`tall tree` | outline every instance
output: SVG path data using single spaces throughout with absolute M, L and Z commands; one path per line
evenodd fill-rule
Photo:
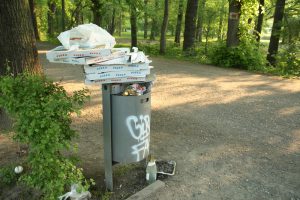
M 166 0 L 164 2 L 164 15 L 163 22 L 161 27 L 161 31 L 160 46 L 160 54 L 165 54 L 166 44 L 166 36 L 167 28 L 169 13 L 169 2 L 170 1 Z
M 150 40 L 155 40 L 156 34 L 157 36 L 158 22 L 157 15 L 153 15 L 152 18 L 151 31 L 150 36 Z M 155 9 L 156 11 L 159 10 L 159 1 L 157 0 L 155 0 Z
M 33 25 L 34 32 L 35 38 L 36 40 L 40 40 L 38 29 L 37 21 L 36 19 L 35 4 L 34 0 L 29 0 L 30 11 L 31 13 L 31 17 Z
M 137 13 L 136 2 L 132 1 L 131 3 L 130 1 L 130 16 L 131 32 L 131 47 L 137 47 Z
M 6 74 L 6 67 L 7 65 L 13 70 L 14 74 L 21 73 L 25 70 L 31 72 L 35 72 L 40 71 L 40 67 L 38 61 L 38 56 L 37 49 L 35 43 L 35 39 L 28 0 L 16 0 L 12 1 L 8 0 L 4 0 L 0 5 L 0 36 L 3 40 L 0 40 L 0 75 Z
M 111 21 L 109 25 L 109 32 L 112 36 L 114 34 L 115 30 L 115 21 L 116 9 L 114 6 L 111 18 Z
M 284 43 L 288 43 L 290 45 L 294 43 L 298 40 L 299 42 L 300 28 L 300 0 L 290 0 L 286 2 L 286 3 L 284 11 L 283 24 L 282 41 L 283 45 Z
M 276 4 L 275 9 L 274 19 L 272 29 L 269 46 L 268 51 L 267 59 L 270 63 L 271 65 L 275 66 L 276 64 L 276 59 L 275 57 L 278 52 L 279 42 L 282 25 L 282 21 L 284 13 L 285 1 L 286 0 L 277 0 Z
M 148 0 L 144 0 L 144 39 L 147 39 L 148 35 Z
M 257 42 L 260 42 L 262 27 L 263 23 L 264 11 L 263 13 L 264 6 L 264 2 L 265 4 L 264 0 L 259 0 L 258 16 L 257 23 L 255 27 L 255 31 L 256 37 Z
M 102 19 L 101 10 L 104 4 L 103 3 L 101 0 L 91 0 L 91 7 L 93 14 L 93 23 L 99 26 L 101 26 L 102 22 Z
M 49 36 L 53 36 L 54 32 L 54 22 L 55 16 L 54 18 L 56 11 L 56 2 L 52 0 L 48 0 L 47 3 L 48 7 L 47 18 L 48 26 L 47 33 Z
M 35 39 L 29 4 L 28 0 L 5 0 L 0 3 L 0 38 L 2 38 L 0 41 L 0 76 L 11 72 L 15 75 L 21 73 L 25 70 L 32 73 L 40 73 L 41 69 L 38 60 L 38 55 L 35 43 Z M 11 122 L 9 118 L 5 113 L 0 107 L 0 128 L 11 128 Z
M 118 15 L 117 26 L 116 24 L 117 28 L 117 31 L 119 36 L 121 36 L 122 32 L 122 24 L 124 16 L 124 11 L 123 13 L 124 8 L 122 2 L 124 1 L 122 0 L 117 0 L 119 10 Z
M 61 7 L 62 11 L 62 25 L 61 23 L 62 27 L 62 31 L 65 31 L 65 0 L 61 0 L 61 5 L 62 9 Z
M 205 34 L 205 54 L 207 54 L 208 48 L 208 38 L 210 34 L 212 28 L 212 24 L 214 20 L 216 17 L 217 12 L 216 10 L 209 7 L 206 10 L 206 16 L 205 14 L 206 21 L 205 19 L 206 23 L 206 27 L 203 29 L 203 31 L 204 29 L 203 34 Z
M 221 40 L 223 40 L 223 29 L 224 31 L 223 24 L 225 12 L 225 5 L 224 5 L 226 0 L 222 0 L 220 6 L 219 17 L 220 15 L 219 20 L 218 34 L 218 38 L 219 42 Z
M 241 1 L 237 0 L 229 0 L 229 12 L 228 23 L 227 38 L 227 42 L 226 40 L 227 47 L 231 47 L 238 46 L 239 42 L 239 38 L 238 34 L 239 28 L 239 23 L 241 12 L 241 5 L 242 7 Z
M 188 52 L 191 54 L 195 53 L 194 52 L 195 31 L 196 29 L 196 18 L 198 6 L 198 0 L 188 0 L 187 3 L 187 5 L 185 17 L 185 27 L 184 34 L 183 51 Z
M 118 33 L 120 37 L 122 34 L 122 22 L 123 16 L 122 11 L 119 16 L 119 20 L 117 21 L 119 21 L 118 26 Z
M 202 41 L 203 29 L 203 21 L 205 8 L 206 2 L 206 0 L 201 0 L 201 3 L 199 5 L 198 17 L 197 21 L 196 36 L 196 40 L 200 42 Z
M 177 21 L 175 33 L 175 40 L 174 42 L 178 44 L 180 44 L 181 29 L 182 25 L 183 13 L 183 0 L 179 0 L 178 13 L 177 17 Z
M 74 9 L 71 12 L 70 22 L 68 24 L 68 29 L 71 29 L 74 25 L 78 25 L 83 23 L 83 9 L 85 9 L 85 8 L 90 6 L 87 2 L 80 0 L 76 0 L 78 1 L 74 1 L 75 5 Z

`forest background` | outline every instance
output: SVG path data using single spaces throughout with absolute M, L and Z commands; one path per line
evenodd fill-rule
M 64 31 L 83 23 L 94 23 L 109 31 L 118 40 L 118 46 L 137 46 L 142 50 L 151 55 L 161 55 L 172 58 L 190 60 L 194 62 L 205 64 L 212 64 L 224 67 L 233 67 L 287 76 L 300 76 L 299 62 L 300 0 L 218 0 L 176 0 L 172 1 L 166 0 L 45 0 L 29 0 L 32 14 L 32 19 L 37 40 L 54 42 L 58 44 L 57 36 Z

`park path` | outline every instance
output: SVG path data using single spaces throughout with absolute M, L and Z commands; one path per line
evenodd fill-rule
M 152 94 L 151 151 L 158 158 L 177 161 L 177 170 L 176 175 L 165 180 L 167 187 L 149 199 L 276 199 L 300 199 L 300 80 L 283 79 L 278 77 L 262 75 L 233 69 L 226 69 L 180 61 L 153 57 L 154 71 L 157 77 Z M 74 117 L 74 127 L 80 132 L 79 147 L 79 154 L 83 161 L 82 165 L 88 175 L 97 180 L 103 181 L 104 172 L 103 167 L 102 114 L 100 86 L 88 86 L 91 92 L 91 100 L 87 104 L 79 117 Z M 42 42 L 38 47 L 42 65 L 47 76 L 61 83 L 69 92 L 86 87 L 83 83 L 83 71 L 81 66 L 48 63 L 45 57 L 45 51 L 54 47 Z

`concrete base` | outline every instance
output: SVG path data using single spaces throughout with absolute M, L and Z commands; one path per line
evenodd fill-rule
M 153 183 L 149 185 L 140 191 L 126 199 L 127 200 L 143 200 L 148 197 L 152 194 L 156 192 L 160 189 L 164 187 L 165 185 L 165 183 L 159 180 L 158 180 Z

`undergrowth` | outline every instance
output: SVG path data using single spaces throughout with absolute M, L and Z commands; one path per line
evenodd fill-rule
M 71 113 L 79 113 L 79 109 L 81 108 L 88 97 L 87 90 L 76 91 L 72 95 L 68 95 L 63 87 L 47 79 L 41 75 L 31 75 L 26 73 L 15 77 L 9 75 L 0 77 L 0 107 L 4 108 L 7 112 L 15 121 L 14 125 L 15 133 L 13 139 L 20 143 L 26 144 L 29 148 L 28 157 L 24 167 L 24 171 L 18 179 L 20 181 L 31 187 L 37 188 L 43 192 L 43 199 L 52 200 L 65 193 L 66 189 L 69 189 L 72 184 L 77 184 L 81 186 L 79 190 L 87 190 L 91 182 L 85 179 L 81 168 L 77 168 L 72 160 L 63 155 L 61 152 L 67 150 L 74 150 L 75 148 L 71 141 L 77 134 L 71 127 Z M 6 171 L 4 177 L 7 183 L 14 179 L 13 174 Z

